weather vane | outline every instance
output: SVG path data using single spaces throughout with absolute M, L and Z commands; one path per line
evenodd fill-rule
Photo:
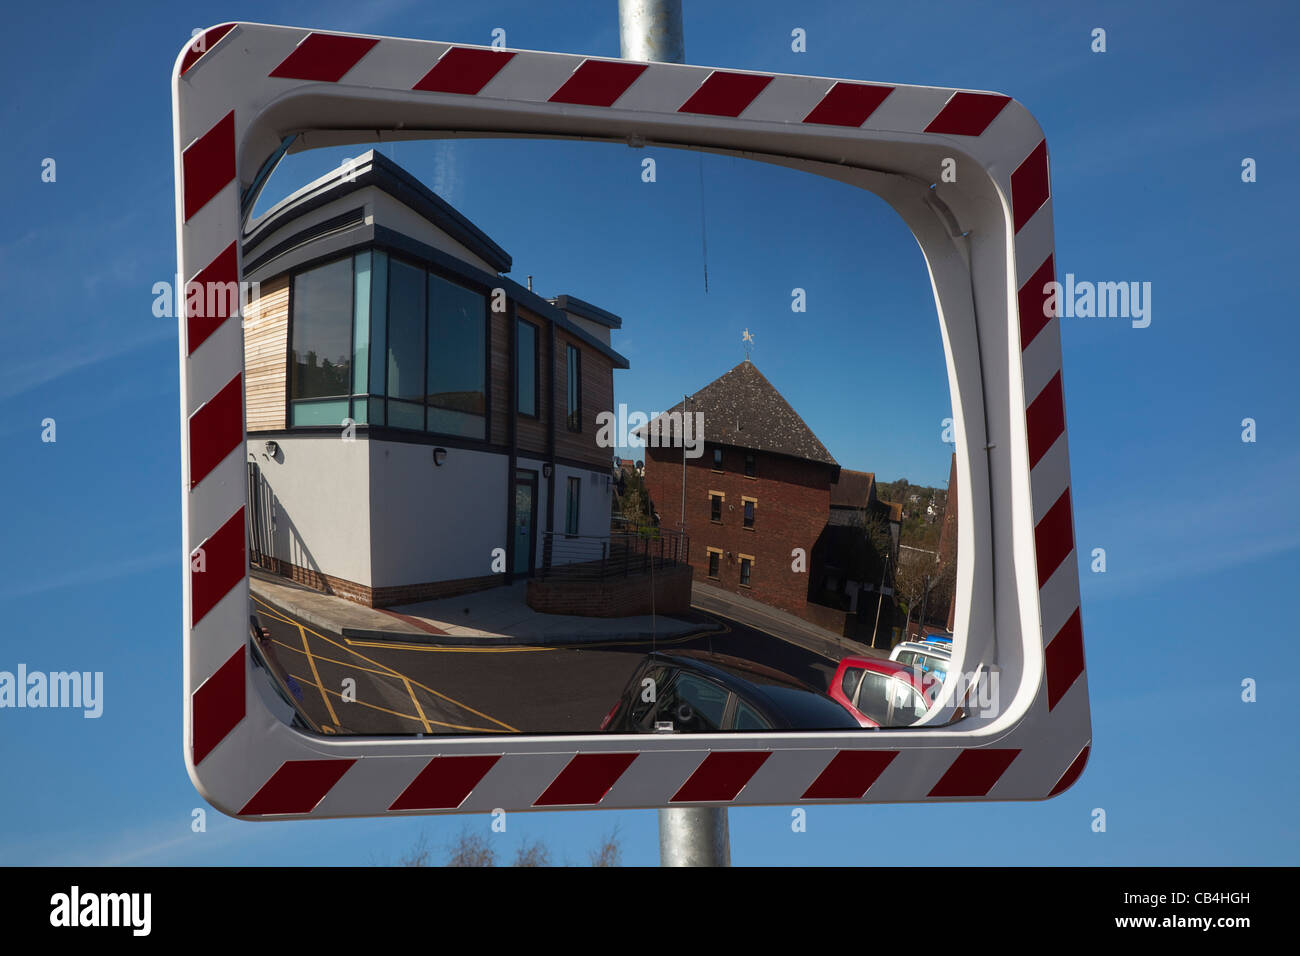
M 746 361 L 748 361 L 750 357 L 750 347 L 754 344 L 754 339 L 748 328 L 744 328 L 742 335 L 742 341 L 744 345 L 746 356 Z

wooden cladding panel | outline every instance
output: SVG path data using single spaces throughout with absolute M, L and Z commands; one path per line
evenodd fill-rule
M 613 365 L 609 358 L 562 331 L 557 331 L 557 359 L 555 367 L 556 453 L 558 457 L 588 462 L 599 467 L 609 467 L 616 450 L 612 448 L 599 448 L 596 442 L 597 430 L 596 415 L 604 411 L 613 411 Z M 568 431 L 567 423 L 568 345 L 578 346 L 581 356 L 581 432 Z
M 244 325 L 246 423 L 248 431 L 277 430 L 286 428 L 285 417 L 288 331 L 289 277 L 283 276 L 261 284 L 260 297 L 246 307 Z

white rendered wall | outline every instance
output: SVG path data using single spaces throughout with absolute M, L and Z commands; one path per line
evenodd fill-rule
M 506 505 L 508 458 L 501 454 L 447 447 L 443 465 L 434 466 L 432 445 L 374 441 L 364 442 L 369 449 L 371 474 L 368 503 L 371 529 L 370 558 L 374 588 L 484 576 L 491 573 L 492 549 L 507 547 Z
M 265 453 L 265 438 L 247 440 L 247 451 L 253 454 L 274 498 L 268 521 L 272 527 L 273 556 L 305 568 L 362 584 L 371 584 L 371 550 L 367 503 L 370 499 L 369 454 L 367 440 L 344 441 L 341 436 L 318 437 L 297 437 L 286 435 L 274 439 L 279 448 L 274 460 Z

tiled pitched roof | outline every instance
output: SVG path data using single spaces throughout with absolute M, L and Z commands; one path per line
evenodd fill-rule
M 799 458 L 838 467 L 837 463 L 810 428 L 752 362 L 747 359 L 691 396 L 687 404 L 688 413 L 702 412 L 704 416 L 704 440 L 708 442 Z M 636 431 L 641 435 L 649 434 L 650 426 L 644 426 Z M 680 412 L 683 406 L 680 402 L 667 411 Z

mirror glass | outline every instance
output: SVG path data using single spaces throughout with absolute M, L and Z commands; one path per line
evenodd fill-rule
M 284 719 L 314 733 L 357 735 L 597 734 L 862 730 L 910 726 L 925 719 L 951 658 L 957 543 L 954 441 L 947 370 L 929 277 L 917 244 L 898 216 L 873 194 L 808 173 L 734 155 L 600 142 L 514 138 L 429 140 L 290 152 L 258 198 L 243 235 L 244 329 L 252 656 L 265 698 Z

